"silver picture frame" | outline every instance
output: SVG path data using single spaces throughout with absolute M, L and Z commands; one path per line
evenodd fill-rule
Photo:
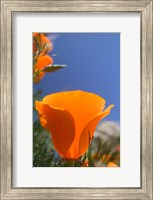
M 18 0 L 1 0 L 1 64 L 0 83 L 1 95 L 0 99 L 1 103 L 1 115 L 0 119 L 1 127 L 0 153 L 1 159 L 0 165 L 1 189 L 1 200 L 34 199 L 65 199 L 103 199 L 108 200 L 110 199 L 149 200 L 153 199 L 152 195 L 153 193 L 153 179 L 152 175 L 153 163 L 153 152 L 152 148 L 153 144 L 152 140 L 153 128 L 152 130 L 153 122 L 153 117 L 152 113 L 153 109 L 152 105 L 153 71 L 152 61 L 153 35 L 152 33 L 153 27 L 152 15 L 153 11 L 152 0 L 114 0 L 116 1 L 109 0 L 105 1 L 101 0 L 81 0 L 76 1 L 70 0 L 54 1 L 50 0 L 46 1 L 38 0 L 37 1 L 27 0 L 22 1 Z M 12 42 L 12 15 L 17 12 L 110 12 L 139 12 L 141 16 L 141 59 L 140 57 L 141 65 L 141 141 L 141 186 L 138 188 L 65 188 L 13 188 L 12 183 L 13 176 L 12 175 L 12 168 L 13 156 L 12 158 L 13 134 L 12 127 L 13 103 L 12 96 L 13 98 L 12 76 L 13 60 L 12 53 L 13 49 Z

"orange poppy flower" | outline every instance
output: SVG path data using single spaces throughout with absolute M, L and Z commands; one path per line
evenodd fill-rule
M 34 77 L 34 83 L 38 83 L 43 77 L 45 74 L 45 72 L 39 72 L 40 70 L 44 69 L 45 66 L 53 64 L 53 60 L 52 57 L 48 56 L 50 55 L 44 54 L 46 55 L 39 56 L 37 59 L 37 61 L 34 67 L 34 73 L 38 72 L 38 74 L 38 75 Z
M 77 91 L 72 91 L 56 93 L 45 96 L 42 101 L 36 101 L 36 108 L 39 114 L 40 120 L 41 125 L 45 128 L 50 131 L 55 148 L 60 155 L 62 157 L 66 159 L 76 159 L 83 155 L 87 151 L 97 125 L 100 120 L 110 114 L 111 109 L 114 105 L 111 105 L 104 110 L 105 104 L 105 100 L 101 97 L 95 94 L 79 90 L 75 90 Z
M 33 37 L 37 37 L 39 39 L 37 40 L 41 42 L 40 43 L 43 49 L 40 54 L 41 55 L 43 55 L 46 51 L 49 52 L 53 49 L 53 44 L 52 43 L 44 34 L 40 33 L 33 33 Z M 39 50 L 38 47 L 37 43 L 35 39 L 33 39 L 33 51 L 34 53 L 38 53 Z
M 110 162 L 107 164 L 107 167 L 118 167 L 118 165 L 114 164 L 116 163 Z

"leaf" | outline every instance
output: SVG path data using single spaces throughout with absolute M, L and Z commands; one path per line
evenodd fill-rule
M 35 58 L 33 60 L 33 67 L 35 67 L 36 62 L 37 64 L 37 59 Z M 33 56 L 34 58 L 35 56 L 36 55 Z
M 66 67 L 66 65 L 49 65 L 45 67 L 42 71 L 50 73 L 50 72 L 54 72 L 58 70 Z

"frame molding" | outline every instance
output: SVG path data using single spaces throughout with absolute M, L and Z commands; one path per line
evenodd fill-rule
M 152 93 L 153 70 L 152 61 L 153 34 L 152 32 L 153 28 L 152 13 L 153 11 L 152 0 L 114 0 L 116 1 L 109 0 L 105 1 L 101 0 L 80 0 L 76 1 L 71 0 L 55 1 L 50 0 L 48 1 L 39 0 L 35 1 L 29 0 L 22 1 L 18 0 L 0 0 L 1 4 L 1 65 L 0 72 L 1 105 L 0 128 L 1 138 L 0 142 L 1 146 L 0 152 L 1 160 L 0 164 L 1 192 L 1 200 L 34 199 L 103 199 L 107 200 L 111 199 L 148 200 L 152 200 L 153 188 L 153 178 L 152 174 L 153 170 L 152 152 L 153 153 L 152 147 L 153 145 L 152 138 L 153 128 L 152 130 L 153 121 L 152 110 L 153 112 L 152 101 L 153 98 Z M 13 142 L 12 131 L 12 121 L 13 103 L 12 99 L 13 95 L 12 78 L 12 32 L 11 34 L 12 26 L 12 15 L 16 12 L 139 12 L 141 15 L 141 187 L 139 188 L 70 188 L 12 188 L 12 146 Z

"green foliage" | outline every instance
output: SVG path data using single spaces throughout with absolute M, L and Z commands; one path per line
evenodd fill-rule
M 38 122 L 35 122 L 33 126 L 33 166 L 36 167 L 50 167 L 51 165 L 52 159 L 53 161 L 54 153 L 53 148 L 50 141 L 50 134 L 43 130 Z

